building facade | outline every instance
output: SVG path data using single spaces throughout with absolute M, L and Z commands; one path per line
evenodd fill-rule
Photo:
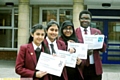
M 39 23 L 44 24 L 42 25 L 46 26 L 47 22 L 51 20 L 55 20 L 60 23 L 58 24 L 60 25 L 65 20 L 71 20 L 76 28 L 79 27 L 79 12 L 85 9 L 89 10 L 93 15 L 92 22 L 91 26 L 100 29 L 105 36 L 105 41 L 107 45 L 107 48 L 105 53 L 101 53 L 102 62 L 106 64 L 120 64 L 120 12 L 119 8 L 120 6 L 116 3 L 118 2 L 119 3 L 120 1 L 116 0 L 109 0 L 114 3 L 108 5 L 102 6 L 102 3 L 106 3 L 104 0 L 100 2 L 99 0 L 54 0 L 9 0 L 9 3 L 7 0 L 4 0 L 0 1 L 0 37 L 0 59 L 10 59 L 15 60 L 17 55 L 17 51 L 19 50 L 20 45 L 25 44 L 28 42 L 29 35 L 30 33 L 30 29 L 34 24 Z

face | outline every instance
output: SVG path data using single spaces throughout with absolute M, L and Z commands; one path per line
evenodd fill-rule
M 73 30 L 71 26 L 68 26 L 63 29 L 63 33 L 66 37 L 70 37 L 73 33 Z
M 52 25 L 52 26 L 48 28 L 47 32 L 46 32 L 48 37 L 52 43 L 58 36 L 58 29 L 57 25 Z
M 45 35 L 45 31 L 43 29 L 39 29 L 37 30 L 32 34 L 30 35 L 33 37 L 33 41 L 38 47 L 44 39 Z
M 81 27 L 87 28 L 90 24 L 91 20 L 91 18 L 89 14 L 82 14 L 80 20 Z

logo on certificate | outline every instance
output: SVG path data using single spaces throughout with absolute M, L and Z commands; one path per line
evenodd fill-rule
M 104 37 L 98 37 L 98 42 L 102 42 L 103 38 Z
M 60 61 L 58 65 L 60 68 L 62 66 L 63 62 L 64 61 Z

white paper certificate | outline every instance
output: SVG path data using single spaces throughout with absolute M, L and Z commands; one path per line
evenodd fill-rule
M 88 45 L 87 44 L 79 43 L 74 43 L 68 42 L 68 50 L 69 48 L 73 48 L 77 51 L 74 53 L 76 53 L 78 58 L 83 59 L 87 59 L 87 55 Z
M 75 68 L 76 66 L 76 64 L 77 54 L 73 53 L 72 54 L 67 51 L 59 50 L 58 51 L 57 55 L 61 57 L 64 57 L 65 59 L 65 66 Z
M 84 35 L 83 40 L 84 38 L 84 43 L 87 44 L 88 44 L 88 49 L 98 49 L 102 48 L 104 40 L 104 35 Z
M 58 76 L 61 76 L 62 71 L 65 64 L 65 59 L 60 57 L 55 56 L 45 53 L 41 52 L 41 54 L 36 67 L 37 70 L 46 71 L 47 71 L 47 73 Z

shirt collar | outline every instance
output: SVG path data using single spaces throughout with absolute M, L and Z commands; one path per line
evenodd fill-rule
M 41 45 L 42 47 L 41 43 L 40 46 L 38 46 L 33 42 L 32 43 L 35 51 L 37 48 L 38 47 L 41 49 Z
M 88 31 L 90 31 L 90 26 L 89 26 L 85 29 Z M 83 33 L 84 29 L 83 27 L 82 27 L 80 27 Z
M 56 44 L 56 40 L 53 42 L 50 41 L 48 37 L 46 37 L 46 39 L 48 42 L 48 44 Z

